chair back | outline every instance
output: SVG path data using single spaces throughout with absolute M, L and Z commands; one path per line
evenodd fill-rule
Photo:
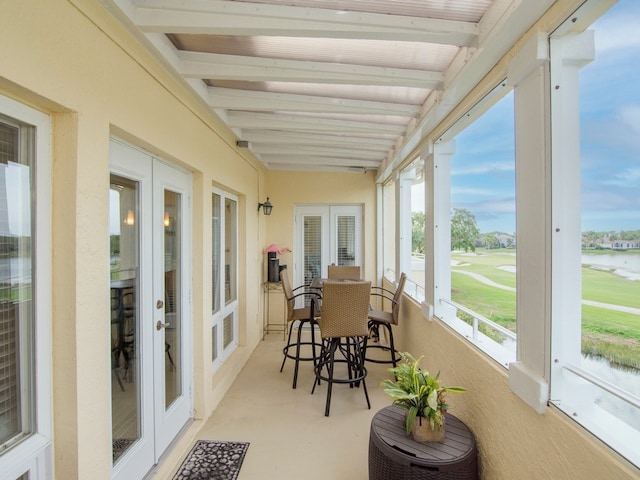
M 400 277 L 397 288 L 395 292 L 393 297 L 392 310 L 392 324 L 397 325 L 398 323 L 400 304 L 400 300 L 403 292 L 407 277 L 406 273 L 403 272 Z
M 328 279 L 341 279 L 356 280 L 360 280 L 361 278 L 360 266 L 346 266 L 332 264 L 328 266 Z
M 371 282 L 367 281 L 341 282 L 326 281 L 323 285 L 321 318 L 319 322 L 322 338 L 336 338 L 341 337 L 368 336 L 368 321 L 369 301 L 371 290 Z
M 285 301 L 287 306 L 287 319 L 288 321 L 292 319 L 294 311 L 295 297 L 291 285 L 289 281 L 288 273 L 286 267 L 280 271 L 280 276 L 283 292 L 285 297 Z

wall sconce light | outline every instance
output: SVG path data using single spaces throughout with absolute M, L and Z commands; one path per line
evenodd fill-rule
M 129 226 L 133 226 L 135 224 L 135 220 L 134 213 L 132 210 L 128 210 L 126 218 L 124 220 L 124 224 Z
M 168 213 L 166 212 L 165 211 L 163 222 L 165 227 L 169 227 L 170 225 L 170 217 Z
M 266 200 L 264 203 L 259 203 L 258 206 L 258 210 L 259 212 L 261 207 L 264 207 L 263 211 L 265 216 L 266 215 L 270 215 L 272 211 L 273 206 L 269 200 L 268 196 Z

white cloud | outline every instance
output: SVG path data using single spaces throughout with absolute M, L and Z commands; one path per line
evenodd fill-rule
M 459 169 L 452 169 L 451 174 L 452 176 L 457 175 L 480 175 L 501 172 L 510 172 L 515 170 L 515 166 L 513 161 L 509 162 L 495 162 L 483 163 L 466 167 Z

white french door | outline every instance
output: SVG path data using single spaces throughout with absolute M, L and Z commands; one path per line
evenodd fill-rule
M 314 277 L 327 277 L 327 266 L 332 263 L 339 265 L 362 265 L 362 205 L 304 205 L 295 207 L 295 251 L 294 280 L 296 285 L 309 284 Z
M 190 200 L 191 178 L 189 174 L 137 149 L 113 139 L 110 146 L 110 250 L 111 334 L 110 338 L 112 375 L 111 379 L 113 467 L 112 479 L 141 479 L 153 466 L 192 415 L 192 364 L 189 346 L 191 342 L 190 265 Z

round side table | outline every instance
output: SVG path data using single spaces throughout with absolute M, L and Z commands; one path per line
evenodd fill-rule
M 445 443 L 432 442 L 422 443 L 416 442 L 405 430 L 404 410 L 395 406 L 388 406 L 376 413 L 373 418 L 371 424 L 369 450 L 369 480 L 478 480 L 477 449 L 474 435 L 462 421 L 450 414 L 445 414 Z

